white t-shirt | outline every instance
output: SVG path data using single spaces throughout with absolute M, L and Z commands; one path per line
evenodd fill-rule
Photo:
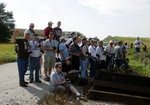
M 68 45 L 70 42 L 70 46 L 72 42 L 73 44 L 73 39 L 71 38 L 69 38 L 65 44 Z
M 89 53 L 92 55 L 90 56 L 96 57 L 96 47 L 95 46 L 91 46 L 90 44 L 89 49 Z
M 136 48 L 140 48 L 140 44 L 143 42 L 140 40 L 136 40 L 134 43 Z
M 114 46 L 111 47 L 110 45 L 107 45 L 104 50 L 104 51 L 108 52 L 112 54 L 114 54 Z M 111 56 L 110 54 L 106 54 L 106 55 Z
M 96 53 L 100 55 L 99 59 L 101 60 L 105 60 L 104 52 L 103 48 L 98 46 L 96 49 Z
M 42 48 L 38 45 L 41 45 L 36 41 L 31 40 L 30 42 L 29 40 L 30 50 L 32 53 L 30 55 L 33 57 L 39 57 L 40 55 L 40 48 Z

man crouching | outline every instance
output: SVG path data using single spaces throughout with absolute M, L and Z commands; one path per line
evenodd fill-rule
M 63 74 L 62 69 L 61 63 L 56 63 L 55 65 L 55 69 L 53 73 L 51 73 L 50 78 L 50 88 L 52 92 L 57 91 L 55 92 L 65 91 L 63 92 L 67 91 L 70 91 L 76 95 L 77 97 L 81 97 L 81 95 L 70 83 L 66 81 Z

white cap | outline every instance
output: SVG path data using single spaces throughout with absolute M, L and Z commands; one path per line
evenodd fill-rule
M 52 20 L 51 22 L 50 20 L 48 23 L 49 26 L 49 24 L 53 24 Z
M 110 39 L 109 43 L 113 43 L 112 39 L 111 41 Z

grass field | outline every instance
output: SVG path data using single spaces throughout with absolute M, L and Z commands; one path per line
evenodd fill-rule
M 13 44 L 0 44 L 0 64 L 11 62 L 17 61 L 16 60 L 16 58 L 17 56 L 14 49 L 15 45 Z
M 137 39 L 136 38 L 130 37 L 112 37 L 110 36 L 106 38 L 105 37 L 104 41 L 109 42 L 109 40 L 120 41 L 121 39 L 124 43 L 127 42 L 129 47 L 128 53 L 127 56 L 127 58 L 131 59 L 130 60 L 129 66 L 130 64 L 130 66 L 133 70 L 135 72 L 139 75 L 142 76 L 150 77 L 150 64 L 149 66 L 150 62 L 150 52 L 147 52 L 149 51 L 150 51 L 150 38 L 141 38 L 139 39 L 143 41 L 142 42 L 147 46 L 147 50 L 149 50 L 146 52 L 143 52 L 142 48 L 144 48 L 143 44 L 142 46 L 141 44 L 141 53 L 136 54 L 134 49 L 134 45 L 132 50 L 131 48 L 130 50 L 131 46 L 130 48 L 131 43 L 135 43 L 133 42 Z

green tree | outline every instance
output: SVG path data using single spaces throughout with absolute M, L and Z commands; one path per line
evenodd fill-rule
M 13 19 L 13 13 L 10 11 L 6 11 L 5 9 L 6 5 L 4 3 L 0 3 L 0 43 L 5 42 L 9 42 L 11 37 L 11 35 L 15 26 L 14 22 L 16 21 Z

